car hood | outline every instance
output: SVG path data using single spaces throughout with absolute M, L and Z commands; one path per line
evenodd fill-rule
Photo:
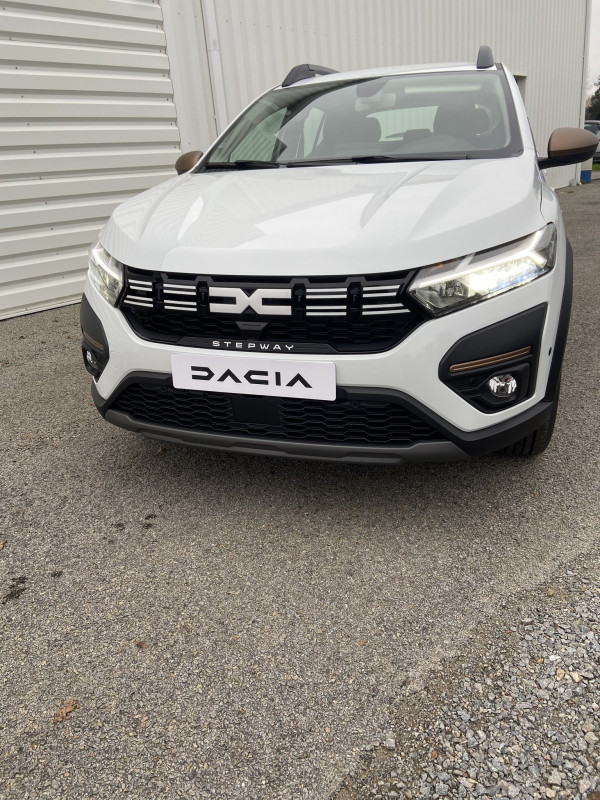
M 185 273 L 278 276 L 361 274 L 411 269 L 488 248 L 526 235 L 544 224 L 541 209 L 541 182 L 533 154 L 506 159 L 333 166 L 215 172 L 182 175 L 137 196 L 117 207 L 101 235 L 102 244 L 116 259 L 136 268 Z

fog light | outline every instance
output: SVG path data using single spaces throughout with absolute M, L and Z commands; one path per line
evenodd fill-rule
M 517 390 L 517 380 L 510 374 L 502 374 L 491 377 L 488 382 L 488 387 L 494 396 L 498 397 L 507 398 L 513 396 Z
M 93 351 L 84 346 L 83 353 L 85 368 L 94 378 L 98 378 L 102 371 L 102 367 Z
M 85 355 L 87 364 L 94 370 L 98 370 L 100 366 L 96 358 L 91 350 L 86 350 Z

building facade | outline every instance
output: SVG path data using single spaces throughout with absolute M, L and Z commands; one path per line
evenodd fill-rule
M 89 247 L 112 209 L 126 198 L 174 175 L 174 162 L 182 151 L 206 148 L 220 131 L 259 93 L 279 83 L 294 64 L 311 62 L 343 70 L 375 66 L 474 60 L 480 43 L 491 45 L 496 60 L 504 62 L 518 78 L 540 154 L 545 154 L 548 136 L 555 127 L 583 125 L 590 0 L 323 0 L 6 0 L 0 14 L 0 319 L 78 301 L 82 290 Z M 547 181 L 556 188 L 577 181 L 578 166 L 548 170 Z

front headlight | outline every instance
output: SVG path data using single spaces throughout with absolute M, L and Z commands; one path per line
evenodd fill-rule
M 93 283 L 100 293 L 111 305 L 115 306 L 123 288 L 123 268 L 121 263 L 111 256 L 107 252 L 99 242 L 89 250 L 89 276 Z
M 485 300 L 530 282 L 550 271 L 555 264 L 557 235 L 555 225 L 551 223 L 528 237 L 491 250 L 487 250 L 420 270 L 409 289 L 410 295 L 421 305 L 435 315 L 445 314 Z

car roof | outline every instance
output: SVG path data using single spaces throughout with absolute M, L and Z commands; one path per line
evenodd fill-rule
M 391 66 L 341 72 L 335 72 L 295 81 L 294 86 L 322 83 L 328 83 L 349 80 L 371 79 L 404 74 L 452 72 L 460 72 L 469 71 L 484 72 L 494 71 L 498 68 L 495 65 L 485 70 L 477 69 L 476 63 L 450 63 L 440 63 Z

